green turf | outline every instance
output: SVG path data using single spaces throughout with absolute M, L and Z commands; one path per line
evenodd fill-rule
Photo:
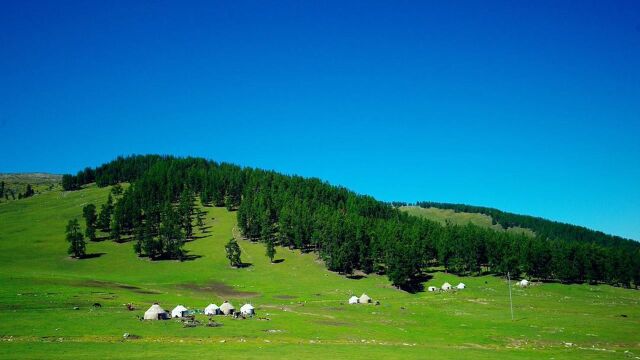
M 206 208 L 207 231 L 185 247 L 195 259 L 190 261 L 149 261 L 135 256 L 131 243 L 118 244 L 108 241 L 89 243 L 87 249 L 94 257 L 80 261 L 67 258 L 63 227 L 70 218 L 80 216 L 83 205 L 92 201 L 98 205 L 106 200 L 109 189 L 92 186 L 77 192 L 52 191 L 32 198 L 0 204 L 0 307 L 4 315 L 0 325 L 0 358 L 75 358 L 89 354 L 97 358 L 347 358 L 448 358 L 473 359 L 578 358 L 585 359 L 608 358 L 631 359 L 640 355 L 640 292 L 604 286 L 544 284 L 526 289 L 514 289 L 515 322 L 510 319 L 508 289 L 505 280 L 494 277 L 461 278 L 438 272 L 424 286 L 465 282 L 469 288 L 458 292 L 409 294 L 392 288 L 384 276 L 371 275 L 361 279 L 349 279 L 326 270 L 314 255 L 278 248 L 279 263 L 269 264 L 263 245 L 240 239 L 243 261 L 252 265 L 241 269 L 230 268 L 224 255 L 224 244 L 235 232 L 235 215 L 222 208 Z M 221 327 L 183 328 L 178 321 L 138 321 L 151 302 L 158 301 L 167 311 L 179 303 L 191 308 L 203 308 L 211 302 L 220 303 L 227 298 L 238 308 L 247 300 L 256 306 L 257 315 L 270 320 L 236 320 L 220 317 Z M 346 305 L 348 297 L 364 291 L 381 305 Z M 123 341 L 124 332 L 139 335 L 140 339 Z M 130 312 L 123 306 L 131 301 L 140 309 Z M 103 304 L 101 309 L 92 309 L 94 301 Z
M 505 231 L 499 224 L 493 224 L 491 216 L 484 214 L 476 213 L 458 212 L 448 209 L 433 208 L 435 207 L 424 208 L 416 206 L 404 206 L 399 209 L 412 215 L 421 217 L 444 224 L 448 221 L 457 225 L 465 225 L 469 223 L 483 227 L 485 227 L 500 231 Z M 531 236 L 535 235 L 533 231 L 529 229 L 520 227 L 511 227 L 506 230 L 507 232 L 522 233 Z

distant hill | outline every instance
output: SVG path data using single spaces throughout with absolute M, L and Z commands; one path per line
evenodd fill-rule
M 514 228 L 522 228 L 529 229 L 541 238 L 592 243 L 604 246 L 629 246 L 637 248 L 640 244 L 636 241 L 579 226 L 527 215 L 523 215 L 506 212 L 493 208 L 459 204 L 431 202 L 419 202 L 415 205 L 423 210 L 432 209 L 439 209 L 429 211 L 439 213 L 443 211 L 451 218 L 464 218 L 477 219 L 484 216 L 491 220 L 491 226 L 494 228 L 509 229 Z
M 456 225 L 465 225 L 469 223 L 479 226 L 492 229 L 498 231 L 504 231 L 524 234 L 530 236 L 535 236 L 535 233 L 530 229 L 517 226 L 513 227 L 504 228 L 493 220 L 491 216 L 482 213 L 462 212 L 457 212 L 451 209 L 443 209 L 435 207 L 429 207 L 425 208 L 417 206 L 402 206 L 398 208 L 412 215 L 435 221 L 443 225 L 449 222 Z
M 45 173 L 0 173 L 0 202 L 14 200 L 19 198 L 21 194 L 25 194 L 27 190 L 27 186 L 30 185 L 33 191 L 37 194 L 54 189 L 60 186 L 62 175 Z

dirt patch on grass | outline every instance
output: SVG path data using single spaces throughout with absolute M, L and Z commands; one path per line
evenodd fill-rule
M 350 323 L 337 321 L 325 320 L 318 320 L 320 321 L 315 321 L 314 323 L 323 325 L 334 326 L 352 326 L 352 324 Z
M 294 299 L 298 298 L 296 296 L 288 295 L 274 295 L 273 297 L 277 299 L 288 300 Z
M 235 289 L 231 286 L 221 283 L 214 282 L 207 284 L 182 284 L 177 286 L 178 288 L 183 289 L 199 292 L 208 293 L 213 293 L 220 297 L 231 298 L 240 298 L 255 297 L 261 294 L 254 292 L 242 291 Z
M 488 300 L 486 299 L 468 299 L 469 302 L 485 305 L 488 305 Z
M 154 290 L 139 288 L 141 287 L 131 285 L 114 283 L 114 282 L 103 281 L 95 280 L 89 280 L 83 281 L 77 283 L 78 286 L 92 287 L 105 288 L 109 289 L 110 288 L 117 288 L 131 291 L 136 293 L 143 294 L 159 294 L 162 293 Z

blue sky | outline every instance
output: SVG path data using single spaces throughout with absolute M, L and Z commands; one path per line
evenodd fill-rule
M 263 2 L 104 2 L 2 2 L 0 14 L 0 172 L 43 171 L 61 173 L 98 165 L 122 154 L 153 153 L 197 156 L 325 179 L 383 200 L 428 200 L 481 205 L 573 223 L 640 240 L 640 5 L 637 1 L 443 2 Z

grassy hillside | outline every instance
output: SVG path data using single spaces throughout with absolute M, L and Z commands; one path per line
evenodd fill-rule
M 416 206 L 402 206 L 400 209 L 412 215 L 421 217 L 444 224 L 448 221 L 454 224 L 461 225 L 465 225 L 469 223 L 480 226 L 493 229 L 497 231 L 505 231 L 517 233 L 523 233 L 534 237 L 534 232 L 529 229 L 518 227 L 510 227 L 505 230 L 498 224 L 493 224 L 491 216 L 479 213 L 456 212 L 450 209 L 443 209 L 432 207 L 424 208 Z
M 198 239 L 185 245 L 192 261 L 150 261 L 136 257 L 130 243 L 121 244 L 105 241 L 87 244 L 89 259 L 71 260 L 66 255 L 65 224 L 72 217 L 80 217 L 82 205 L 92 202 L 98 205 L 106 200 L 109 188 L 90 187 L 76 192 L 51 191 L 32 198 L 0 204 L 0 307 L 5 315 L 0 324 L 0 358 L 74 358 L 89 354 L 99 358 L 186 358 L 203 357 L 242 358 L 322 358 L 343 356 L 351 358 L 471 358 L 475 359 L 574 358 L 633 358 L 640 355 L 637 332 L 640 327 L 640 292 L 604 286 L 545 284 L 526 289 L 514 289 L 515 322 L 510 319 L 508 288 L 505 280 L 494 277 L 459 278 L 449 274 L 435 273 L 425 286 L 465 282 L 469 288 L 459 292 L 409 294 L 392 288 L 385 277 L 373 275 L 360 279 L 349 279 L 326 270 L 314 255 L 278 248 L 277 264 L 269 264 L 263 245 L 240 239 L 243 261 L 252 265 L 241 269 L 230 268 L 224 254 L 224 243 L 237 232 L 235 214 L 220 208 L 206 208 L 207 233 L 197 233 Z M 210 302 L 220 303 L 227 298 L 238 308 L 245 300 L 254 303 L 258 315 L 271 320 L 235 320 L 219 317 L 222 327 L 183 328 L 177 321 L 145 322 L 137 319 L 152 302 L 158 301 L 167 311 L 179 303 L 192 308 L 203 308 Z M 346 305 L 348 297 L 364 291 L 382 305 Z M 140 340 L 122 340 L 124 332 L 141 336 Z M 139 309 L 131 313 L 122 305 L 132 301 Z M 103 304 L 99 310 L 90 305 L 96 302 Z

